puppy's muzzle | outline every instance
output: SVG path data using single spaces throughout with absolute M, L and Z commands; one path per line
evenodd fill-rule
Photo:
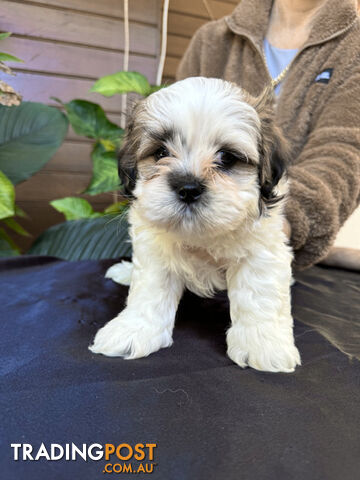
M 205 185 L 198 179 L 194 176 L 190 174 L 185 175 L 181 174 L 172 174 L 169 178 L 169 182 L 171 187 L 176 193 L 179 200 L 184 203 L 189 204 L 194 203 L 199 200 L 205 189 Z

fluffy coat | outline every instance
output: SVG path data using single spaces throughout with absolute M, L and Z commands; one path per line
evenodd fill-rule
M 230 301 L 231 325 L 227 333 L 228 356 L 241 367 L 250 366 L 259 370 L 290 372 L 300 363 L 299 353 L 294 343 L 290 296 L 292 253 L 283 230 L 283 203 L 287 188 L 286 178 L 283 174 L 282 139 L 274 123 L 267 92 L 255 99 L 235 85 L 222 80 L 197 77 L 184 80 L 153 94 L 138 104 L 130 121 L 119 160 L 119 168 L 123 183 L 133 198 L 129 214 L 130 230 L 133 248 L 133 270 L 126 308 L 96 334 L 91 351 L 110 356 L 122 356 L 129 359 L 142 357 L 172 344 L 172 334 L 178 304 L 185 288 L 201 296 L 210 297 L 215 291 L 227 289 Z M 110 273 L 114 279 L 122 269 L 121 265 Z

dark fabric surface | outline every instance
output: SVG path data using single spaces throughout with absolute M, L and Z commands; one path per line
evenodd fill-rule
M 117 477 L 101 473 L 106 461 L 14 461 L 10 443 L 31 443 L 36 449 L 42 444 L 89 443 L 157 443 L 155 472 L 151 475 L 138 474 L 136 478 L 200 480 L 245 479 L 353 480 L 360 477 L 360 398 L 359 391 L 360 369 L 357 359 L 351 360 L 332 345 L 311 326 L 314 318 L 319 326 L 331 317 L 334 325 L 354 325 L 360 322 L 360 276 L 355 273 L 315 267 L 298 275 L 293 291 L 296 342 L 302 356 L 303 365 L 292 374 L 270 374 L 237 367 L 225 355 L 225 331 L 229 321 L 227 298 L 223 293 L 213 300 L 203 300 L 187 293 L 181 304 L 174 333 L 174 345 L 143 359 L 129 361 L 90 354 L 87 348 L 97 329 L 122 310 L 127 289 L 104 278 L 104 271 L 116 261 L 88 261 L 71 263 L 43 257 L 27 257 L 0 262 L 0 354 L 0 382 L 1 433 L 0 478 L 8 480 L 87 480 Z M 119 478 L 125 478 L 131 474 L 121 474 Z

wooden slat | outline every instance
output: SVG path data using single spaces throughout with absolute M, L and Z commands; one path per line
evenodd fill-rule
M 186 37 L 192 37 L 196 30 L 197 30 L 207 21 L 197 17 L 193 17 L 185 15 L 172 12 L 169 12 L 168 23 L 168 29 L 169 33 L 178 35 Z
M 166 60 L 164 67 L 164 76 L 172 78 L 175 78 L 177 68 L 180 62 L 180 60 L 181 59 L 168 56 L 167 55 Z
M 22 59 L 24 63 L 20 65 L 18 63 L 8 62 L 8 65 L 15 68 L 21 66 L 21 69 L 70 75 L 75 75 L 81 77 L 95 78 L 122 70 L 123 60 L 123 54 L 119 52 L 79 46 L 61 44 L 30 39 L 11 37 L 1 42 L 1 49 Z M 157 62 L 156 58 L 139 55 L 130 55 L 129 62 L 129 70 L 139 71 L 148 77 L 151 82 L 155 81 L 156 76 Z
M 53 199 L 60 198 L 67 196 L 73 196 L 78 194 L 85 189 L 88 184 L 91 177 L 90 172 L 81 174 L 80 173 L 66 172 L 42 172 L 40 171 L 28 180 L 16 186 L 16 197 L 18 201 L 22 201 L 30 199 L 33 201 L 49 201 Z
M 167 48 L 167 56 L 182 57 L 190 41 L 190 38 L 187 38 L 176 35 L 170 34 L 168 35 Z
M 66 140 L 52 158 L 45 166 L 42 170 L 44 172 L 56 171 L 89 173 L 92 168 L 92 164 L 90 155 L 92 150 L 92 143 L 81 143 L 69 140 Z
M 89 80 L 56 77 L 27 73 L 19 73 L 14 77 L 9 77 L 0 73 L 0 79 L 7 81 L 19 92 L 23 94 L 24 100 L 42 102 L 51 105 L 59 105 L 49 97 L 52 96 L 60 98 L 63 102 L 67 102 L 75 98 L 79 98 L 98 103 L 107 111 L 117 112 L 121 112 L 121 97 L 117 96 L 106 98 L 96 93 L 91 93 L 90 89 L 94 82 Z
M 70 11 L 52 9 L 41 6 L 37 6 L 1 0 L 0 27 L 1 31 L 10 31 L 14 33 L 67 42 L 83 44 L 113 49 L 120 49 L 124 45 L 123 21 Z M 158 32 L 157 27 L 133 23 L 130 28 L 130 39 L 131 51 L 139 53 L 152 55 L 158 50 Z
M 42 170 L 26 181 L 16 186 L 16 197 L 17 201 L 24 201 L 28 200 L 37 201 L 49 201 L 53 199 L 79 195 L 87 186 L 91 177 L 91 173 L 60 172 L 46 171 Z M 90 198 L 94 203 L 103 202 L 111 202 L 112 194 L 108 193 L 94 196 L 95 197 L 84 196 L 84 198 Z
M 167 61 L 165 67 L 165 77 L 174 79 L 176 67 L 174 58 L 168 58 L 173 57 L 181 58 L 183 55 L 193 35 L 198 28 L 205 23 L 211 20 L 206 13 L 205 6 L 201 0 L 196 1 L 192 0 L 172 0 L 170 4 L 169 24 L 168 29 L 167 56 Z M 208 0 L 212 12 L 216 18 L 220 18 L 231 13 L 238 2 L 229 0 L 225 1 L 214 1 Z
M 72 172 L 89 174 L 92 170 L 91 152 L 93 147 L 93 142 L 80 142 L 70 139 L 66 139 L 59 149 L 47 164 L 43 167 L 42 172 L 49 172 L 53 171 L 60 172 Z
M 123 0 L 107 0 L 103 1 L 99 0 L 87 0 L 85 3 L 84 0 L 36 0 L 32 3 L 44 4 L 46 6 L 53 6 L 75 10 L 84 11 L 106 16 L 122 18 L 124 14 L 123 9 Z M 130 20 L 146 23 L 157 24 L 159 5 L 159 0 L 130 0 L 129 5 L 129 14 Z
M 170 5 L 170 11 L 192 15 L 201 17 L 208 20 L 212 20 L 209 16 L 208 12 L 204 4 L 201 0 L 196 1 L 192 0 L 171 0 Z M 220 18 L 231 13 L 234 9 L 234 3 L 230 3 L 229 1 L 220 1 L 208 0 L 209 6 L 211 11 L 215 18 Z

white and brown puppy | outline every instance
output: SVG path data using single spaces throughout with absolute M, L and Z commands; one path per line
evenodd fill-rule
M 218 290 L 227 289 L 230 302 L 231 325 L 227 332 L 228 356 L 239 365 L 272 372 L 292 372 L 300 362 L 299 352 L 294 344 L 290 299 L 291 269 L 292 254 L 283 231 L 283 197 L 286 192 L 283 161 L 279 153 L 281 146 L 279 133 L 273 123 L 268 93 L 255 100 L 234 84 L 218 79 L 194 77 L 176 83 L 149 96 L 135 106 L 119 161 L 119 170 L 126 189 L 133 197 L 129 215 L 133 254 L 133 270 L 127 306 L 118 316 L 98 331 L 90 350 L 95 353 L 132 359 L 143 357 L 171 345 L 175 316 L 184 287 L 201 296 L 211 296 Z

